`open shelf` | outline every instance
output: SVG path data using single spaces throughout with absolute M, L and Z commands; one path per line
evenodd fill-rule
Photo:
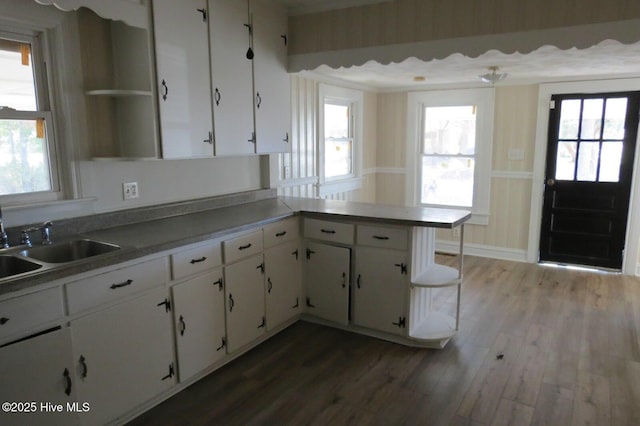
M 409 334 L 411 338 L 424 341 L 437 341 L 450 338 L 456 334 L 456 322 L 455 318 L 437 311 L 432 311 L 421 320 L 420 324 L 413 327 Z
M 152 96 L 152 92 L 143 90 L 119 89 L 102 89 L 98 90 L 90 90 L 85 92 L 86 95 L 91 96 L 103 96 L 118 97 L 141 96 Z
M 438 264 L 432 264 L 411 280 L 411 287 L 421 287 L 430 288 L 450 286 L 460 284 L 461 280 L 459 270 L 454 268 Z

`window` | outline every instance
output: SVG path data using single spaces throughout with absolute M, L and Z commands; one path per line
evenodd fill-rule
M 407 192 L 407 200 L 413 200 L 414 204 L 423 206 L 467 209 L 475 213 L 471 223 L 488 224 L 491 149 L 493 134 L 493 89 L 468 89 L 409 93 L 409 110 L 410 122 L 407 164 L 410 169 Z
M 44 200 L 55 198 L 54 194 L 57 190 L 56 169 L 53 152 L 52 114 L 48 106 L 47 86 L 44 81 L 43 64 L 40 54 L 39 37 L 34 35 L 0 32 L 0 177 L 0 198 L 14 200 Z
M 362 92 L 320 84 L 319 89 L 319 157 L 318 169 L 319 173 L 319 196 L 325 196 L 338 192 L 351 191 L 361 187 L 361 162 L 362 109 L 363 97 Z

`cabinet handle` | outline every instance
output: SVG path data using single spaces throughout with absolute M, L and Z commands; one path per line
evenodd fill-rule
M 244 250 L 249 248 L 253 245 L 250 243 L 242 246 L 240 246 L 237 248 L 240 250 Z
M 256 105 L 257 109 L 259 109 L 261 105 L 262 100 L 260 95 L 259 92 L 257 92 L 256 97 Z
M 69 371 L 66 367 L 63 373 L 63 377 L 65 381 L 65 393 L 68 397 L 71 393 L 72 389 L 72 382 Z
M 110 289 L 116 289 L 128 286 L 132 284 L 133 282 L 133 280 L 129 279 L 127 281 L 117 284 L 112 284 L 110 287 Z
M 170 379 L 175 374 L 174 371 L 174 367 L 172 362 L 169 366 L 169 373 L 165 376 L 160 379 L 163 381 L 167 379 Z
M 311 258 L 311 254 L 315 254 L 315 251 L 313 251 L 307 248 L 306 251 L 306 255 L 307 259 L 310 259 Z
M 262 274 L 264 274 L 265 270 L 264 262 L 262 263 L 256 267 L 256 269 L 260 269 Z
M 207 10 L 203 8 L 202 9 L 198 9 L 196 10 L 202 14 L 203 22 L 206 22 L 207 16 Z
M 230 295 L 229 293 L 229 311 L 232 312 L 233 308 L 235 303 L 233 298 L 231 293 Z
M 81 377 L 83 379 L 85 379 L 87 376 L 88 372 L 88 368 L 87 364 L 86 359 L 82 354 L 79 359 L 79 363 L 82 368 Z
M 395 264 L 393 265 L 400 268 L 401 275 L 402 274 L 407 274 L 407 265 L 405 263 L 401 263 L 399 264 Z
M 397 323 L 393 322 L 392 321 L 392 325 L 395 325 L 399 327 L 400 328 L 405 328 L 406 326 L 406 318 L 404 317 L 399 317 L 399 319 Z
M 180 331 L 180 335 L 183 336 L 185 332 L 186 328 L 186 324 L 182 315 L 181 315 L 179 319 L 180 325 L 181 326 Z
M 385 236 L 380 236 L 374 235 L 373 237 L 374 239 L 383 240 L 389 240 L 389 237 Z
M 346 273 L 343 272 L 342 275 L 342 288 L 345 288 L 346 286 Z
M 167 299 L 164 300 L 164 301 L 157 304 L 157 306 L 165 306 L 165 310 L 166 312 L 170 312 L 171 310 L 171 302 Z
M 361 274 L 358 274 L 356 282 L 357 284 L 357 288 L 360 289 L 361 287 L 360 283 L 361 281 Z
M 288 39 L 286 34 L 282 34 L 280 37 L 283 39 L 285 47 L 286 46 L 288 45 Z
M 256 328 L 264 328 L 266 325 L 266 320 L 264 316 L 262 318 L 261 324 Z
M 315 305 L 311 304 L 310 299 L 308 296 L 306 299 L 306 306 L 311 308 L 315 308 Z
M 213 144 L 213 136 L 212 132 L 208 132 L 208 138 L 203 140 L 203 143 L 206 143 Z
M 165 80 L 163 79 L 161 83 L 162 87 L 162 95 L 163 101 L 166 101 L 168 96 L 168 85 L 167 85 Z
M 252 60 L 254 57 L 254 53 L 251 47 L 249 47 L 246 53 L 246 57 L 248 60 Z
M 189 262 L 192 264 L 199 263 L 205 261 L 207 258 L 204 256 L 198 259 L 193 259 Z
M 271 277 L 267 278 L 268 286 L 267 285 L 268 291 L 269 295 L 270 294 L 273 286 L 272 282 L 270 278 Z
M 219 291 L 222 291 L 223 289 L 223 282 L 222 278 L 219 278 L 218 280 L 213 283 L 213 285 L 218 285 L 219 287 Z
M 282 237 L 282 236 L 286 235 L 287 232 L 285 231 L 281 231 L 283 232 L 276 233 L 275 236 L 278 237 Z
M 292 306 L 292 309 L 298 308 L 299 306 L 299 299 L 300 298 L 296 297 L 296 302 L 294 306 Z
M 294 255 L 297 261 L 298 259 L 298 250 L 296 249 L 295 251 L 290 254 L 293 255 Z
M 252 26 L 249 24 L 243 24 L 247 29 L 249 32 L 249 34 L 252 34 Z
M 289 143 L 289 135 L 287 131 L 285 134 L 285 139 L 284 137 L 283 142 Z
M 1 319 L 0 317 L 0 325 L 3 325 L 7 323 L 10 319 L 6 317 L 2 317 Z
M 256 143 L 256 136 L 255 132 L 252 132 L 251 137 L 251 139 L 246 140 L 250 143 Z
M 323 233 L 330 234 L 335 234 L 336 232 L 335 230 L 329 229 L 321 229 L 322 234 Z
M 221 94 L 218 88 L 216 88 L 215 91 L 214 98 L 216 106 L 219 106 L 221 99 Z
M 226 341 L 225 337 L 222 337 L 221 340 L 221 345 L 215 349 L 217 350 L 215 351 L 219 351 L 223 349 L 226 345 Z

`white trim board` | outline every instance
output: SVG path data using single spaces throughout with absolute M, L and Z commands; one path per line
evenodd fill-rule
M 464 254 L 482 257 L 519 262 L 527 262 L 526 254 L 527 254 L 526 250 L 477 244 L 469 243 L 464 243 Z M 459 253 L 459 241 L 437 240 L 436 243 L 436 252 L 455 254 Z

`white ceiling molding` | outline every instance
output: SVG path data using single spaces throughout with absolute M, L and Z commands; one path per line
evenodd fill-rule
M 122 21 L 128 25 L 141 28 L 148 28 L 148 13 L 146 7 L 141 0 L 111 0 L 107 1 L 103 0 L 34 0 L 38 3 L 45 5 L 53 5 L 59 9 L 65 11 L 69 11 L 76 10 L 81 7 L 87 7 L 103 18 L 119 21 Z
M 293 55 L 289 55 L 289 72 L 299 72 L 305 70 L 314 70 L 321 72 L 328 69 L 333 70 L 343 78 L 348 77 L 350 71 L 356 73 L 370 67 L 383 65 L 400 66 L 404 62 L 424 63 L 438 60 L 462 58 L 477 58 L 491 52 L 499 53 L 503 56 L 521 56 L 538 51 L 559 51 L 556 59 L 561 59 L 564 51 L 580 51 L 600 45 L 607 49 L 611 49 L 613 45 L 632 45 L 640 40 L 640 19 L 635 19 L 601 24 L 593 24 L 552 29 L 431 41 L 377 46 L 371 47 Z M 367 84 L 366 79 L 360 75 L 355 81 Z M 631 68 L 638 72 L 637 62 Z M 497 65 L 505 69 L 501 63 L 483 65 Z M 638 57 L 635 53 L 631 57 Z

